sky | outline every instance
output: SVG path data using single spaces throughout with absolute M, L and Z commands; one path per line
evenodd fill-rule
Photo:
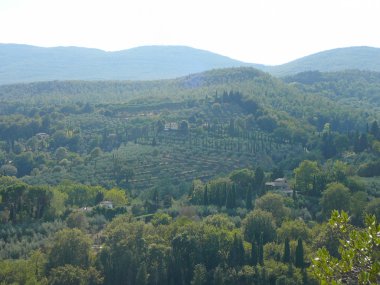
M 218 0 L 50 0 L 0 0 L 0 43 L 11 43 L 26 44 L 46 47 L 63 46 L 74 46 L 96 48 L 108 51 L 113 51 L 148 45 L 183 45 L 215 52 L 241 61 L 273 65 L 280 64 L 320 51 L 336 48 L 354 46 L 365 46 L 380 47 L 380 0 Z

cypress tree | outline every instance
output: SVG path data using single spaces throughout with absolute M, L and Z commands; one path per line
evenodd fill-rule
M 299 268 L 304 268 L 304 258 L 303 243 L 301 238 L 299 238 L 298 241 L 295 254 L 295 266 Z
M 263 168 L 258 167 L 255 171 L 255 178 L 254 176 L 255 186 L 256 192 L 259 193 L 264 194 L 263 188 L 265 175 L 263 170 L 261 169 Z
M 208 188 L 206 183 L 204 193 L 203 203 L 206 207 L 207 206 L 209 205 L 208 192 Z
M 258 259 L 260 260 L 258 260 L 260 265 L 263 266 L 264 264 L 263 247 L 263 232 L 261 232 L 259 241 L 258 250 Z
M 145 263 L 142 263 L 137 273 L 136 278 L 136 285 L 144 285 L 148 284 L 148 275 Z
M 234 239 L 229 251 L 228 256 L 228 262 L 229 266 L 234 267 L 238 264 L 236 264 L 237 259 L 236 244 L 236 233 L 234 236 Z
M 290 261 L 290 250 L 289 239 L 287 238 L 286 237 L 284 245 L 284 249 L 283 262 L 285 263 L 289 263 Z
M 257 244 L 255 240 L 254 239 L 252 243 L 251 256 L 251 263 L 254 267 L 255 266 L 258 264 L 258 248 Z
M 253 185 L 249 184 L 247 189 L 246 200 L 246 207 L 248 210 L 252 210 L 253 207 L 252 202 L 252 186 Z
M 238 236 L 236 240 L 236 247 L 238 260 L 237 261 L 239 266 L 240 266 L 244 265 L 245 257 L 245 253 L 244 248 L 243 241 L 241 237 L 242 236 Z
M 229 255 L 229 263 L 231 267 L 233 267 L 240 266 L 244 264 L 244 251 L 243 242 L 241 237 L 238 237 L 235 233 L 233 243 L 230 250 Z
M 153 193 L 153 197 L 152 199 L 154 210 L 154 212 L 158 210 L 159 206 L 159 198 L 158 191 L 156 188 Z
M 233 195 L 233 189 L 228 189 L 227 191 L 226 204 L 226 208 L 228 209 L 232 209 L 234 208 Z
M 222 205 L 221 200 L 221 187 L 219 186 L 217 186 L 215 190 L 216 191 L 216 195 L 215 200 L 217 201 L 215 201 L 217 206 L 220 207 L 222 206 L 221 203 Z

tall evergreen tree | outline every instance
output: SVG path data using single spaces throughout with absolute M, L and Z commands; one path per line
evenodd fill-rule
M 234 236 L 233 242 L 230 248 L 228 255 L 228 262 L 229 266 L 233 267 L 237 266 L 238 260 L 238 254 L 236 246 L 236 233 Z
M 239 234 L 236 239 L 236 248 L 238 260 L 238 264 L 239 266 L 243 266 L 245 262 L 245 253 L 244 249 L 243 240 L 241 236 Z
M 232 208 L 235 208 L 236 206 L 236 191 L 237 185 L 234 183 L 232 187 Z
M 159 197 L 158 190 L 156 189 L 154 189 L 152 200 L 153 206 L 153 210 L 154 212 L 158 210 L 159 206 Z
M 252 186 L 253 185 L 249 184 L 247 189 L 246 198 L 246 207 L 248 210 L 252 210 L 253 206 L 252 203 L 252 197 L 253 193 Z
M 208 188 L 206 183 L 204 191 L 203 203 L 206 207 L 207 206 L 209 205 L 208 192 Z
M 299 268 L 304 268 L 304 256 L 303 243 L 301 238 L 299 238 L 298 241 L 295 254 L 295 266 Z
M 264 265 L 264 261 L 263 244 L 263 233 L 261 232 L 259 241 L 258 250 L 258 260 L 260 265 L 262 266 Z
M 233 209 L 235 206 L 235 196 L 234 191 L 235 193 L 234 187 L 233 185 L 233 187 L 227 190 L 226 204 L 226 208 L 229 209 Z
M 375 138 L 380 139 L 380 131 L 377 121 L 374 121 L 371 125 L 370 132 Z
M 284 249 L 283 262 L 285 263 L 289 263 L 290 261 L 290 249 L 289 240 L 290 239 L 286 238 L 284 244 Z
M 255 171 L 254 181 L 255 191 L 261 195 L 264 189 L 264 183 L 265 175 L 263 169 L 259 167 L 257 167 Z
M 145 263 L 143 262 L 140 267 L 137 273 L 136 278 L 136 285 L 144 285 L 148 284 L 148 275 Z
M 254 239 L 252 243 L 251 256 L 251 263 L 254 267 L 255 266 L 258 264 L 258 246 L 256 241 Z

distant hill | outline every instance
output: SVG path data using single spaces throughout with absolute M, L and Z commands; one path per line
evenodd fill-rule
M 272 66 L 266 66 L 262 69 L 276 76 L 284 76 L 291 75 L 306 71 L 312 71 L 317 70 L 321 72 L 332 72 L 337 71 L 357 69 L 359 70 L 380 71 L 380 48 L 366 47 L 349 47 L 347 48 L 341 48 L 329 50 L 310 55 L 290 62 L 282 65 Z
M 252 65 L 206 51 L 183 46 L 147 46 L 114 52 L 110 52 L 94 49 L 74 47 L 65 47 L 45 48 L 25 45 L 7 44 L 0 44 L 0 84 L 40 81 L 59 80 L 148 80 L 173 78 L 217 68 L 236 67 Z
M 364 130 L 367 123 L 376 120 L 380 120 L 380 72 L 358 71 L 359 70 L 324 73 L 313 71 L 280 79 L 251 67 L 217 69 L 173 79 L 149 81 L 59 81 L 38 82 L 6 85 L 0 86 L 0 115 L 9 112 L 24 112 L 29 109 L 28 115 L 37 113 L 39 106 L 49 104 L 58 108 L 67 108 L 66 112 L 75 112 L 83 109 L 85 104 L 102 107 L 102 114 L 112 115 L 113 111 L 120 108 L 133 112 L 140 110 L 152 110 L 158 106 L 165 112 L 183 103 L 190 106 L 197 100 L 204 102 L 214 102 L 214 98 L 224 98 L 226 93 L 237 90 L 246 96 L 249 100 L 240 101 L 244 110 L 261 110 L 254 116 L 262 117 L 269 130 L 278 123 L 278 126 L 297 126 L 306 132 L 310 132 L 314 128 L 319 131 L 323 130 L 326 123 L 330 123 L 332 130 L 337 130 L 343 132 L 350 130 Z M 191 112 L 183 116 L 202 117 L 203 112 Z M 32 111 L 30 106 L 37 106 Z M 302 132 L 296 135 L 303 136 Z
M 306 71 L 318 70 L 322 72 L 352 69 L 380 71 L 380 48 L 362 47 L 353 47 L 330 50 L 304 57 L 286 64 L 275 66 L 268 66 L 243 62 L 210 52 L 183 46 L 147 46 L 114 52 L 108 52 L 96 49 L 73 47 L 65 47 L 45 48 L 25 45 L 9 44 L 0 44 L 0 85 L 25 82 L 60 80 L 151 80 L 175 78 L 214 69 L 248 66 L 256 68 L 276 76 L 286 76 Z

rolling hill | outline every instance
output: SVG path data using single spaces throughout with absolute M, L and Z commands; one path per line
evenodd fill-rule
M 110 52 L 94 49 L 74 47 L 64 47 L 46 48 L 24 45 L 0 44 L 0 84 L 40 81 L 59 80 L 148 80 L 172 78 L 200 72 L 211 69 L 220 68 L 245 66 L 250 65 L 230 58 L 206 51 L 183 46 L 147 46 L 114 52 Z
M 306 71 L 312 71 L 317 70 L 321 72 L 331 72 L 356 69 L 361 70 L 380 71 L 380 48 L 366 47 L 351 47 L 347 48 L 341 48 L 329 50 L 310 55 L 290 62 L 282 65 L 274 66 L 266 66 L 262 69 L 276 76 L 284 76 L 291 75 Z
M 243 62 L 210 52 L 183 46 L 146 46 L 114 52 L 108 52 L 96 49 L 73 47 L 63 47 L 45 48 L 25 45 L 9 44 L 0 44 L 0 85 L 25 82 L 63 80 L 150 80 L 174 78 L 214 69 L 247 66 L 253 67 L 277 76 L 285 76 L 312 70 L 318 70 L 322 72 L 338 71 L 352 69 L 380 71 L 380 48 L 362 47 L 355 47 L 335 49 L 313 54 L 282 65 L 274 66 L 268 66 Z

